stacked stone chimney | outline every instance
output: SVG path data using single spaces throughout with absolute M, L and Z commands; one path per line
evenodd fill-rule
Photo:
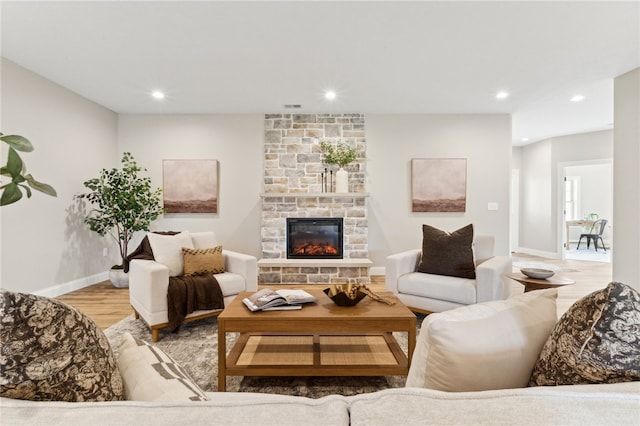
M 264 164 L 261 231 L 263 259 L 259 262 L 261 283 L 330 283 L 369 282 L 368 269 L 371 263 L 368 259 L 367 195 L 365 191 L 365 163 L 366 147 L 364 114 L 268 114 L 265 119 Z M 344 217 L 344 260 L 323 259 L 304 261 L 286 258 L 286 221 L 287 217 Z M 337 168 L 323 164 L 319 141 L 343 142 L 359 150 L 359 157 L 345 169 L 349 172 L 349 193 L 334 193 L 330 181 Z

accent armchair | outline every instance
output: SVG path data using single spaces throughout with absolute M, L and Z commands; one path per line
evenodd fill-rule
M 392 292 L 407 306 L 415 312 L 424 313 L 440 312 L 463 306 L 487 301 L 505 299 L 509 296 L 510 288 L 503 278 L 504 274 L 512 271 L 512 264 L 510 256 L 494 256 L 494 236 L 478 235 L 474 239 L 473 249 L 474 253 L 476 279 L 471 279 L 417 272 L 417 267 L 420 261 L 422 249 L 415 249 L 388 256 L 386 260 L 386 274 L 385 285 L 387 290 Z
M 169 267 L 154 260 L 133 259 L 130 263 L 129 272 L 129 281 L 130 303 L 134 310 L 136 319 L 142 318 L 151 330 L 153 341 L 157 342 L 159 338 L 159 330 L 168 326 L 168 310 L 167 295 L 170 271 Z M 240 292 L 247 291 L 253 292 L 257 290 L 257 261 L 256 257 L 227 250 L 222 250 L 225 272 L 214 275 L 220 286 L 226 307 Z M 215 234 L 211 232 L 195 232 L 190 234 L 195 249 L 212 247 L 217 245 Z M 215 310 L 199 310 L 187 315 L 183 322 L 193 321 L 219 315 L 223 309 Z

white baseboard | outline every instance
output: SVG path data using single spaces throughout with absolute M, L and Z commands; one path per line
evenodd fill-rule
M 516 248 L 513 252 L 527 254 L 537 256 L 553 259 L 561 259 L 562 257 L 560 253 L 543 251 L 534 249 L 530 249 L 521 247 Z
M 101 273 L 60 284 L 36 291 L 32 294 L 48 297 L 55 297 L 80 289 L 84 288 L 109 279 L 109 273 L 107 271 Z
M 385 274 L 385 267 L 381 267 L 380 266 L 376 267 L 371 267 L 369 273 L 370 276 L 384 276 Z

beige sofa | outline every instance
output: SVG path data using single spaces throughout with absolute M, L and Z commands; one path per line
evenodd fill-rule
M 390 389 L 348 397 L 333 395 L 317 399 L 280 395 L 248 393 L 203 393 L 179 374 L 179 366 L 150 343 L 138 340 L 125 333 L 119 348 L 118 366 L 124 386 L 117 386 L 118 380 L 100 381 L 85 392 L 93 395 L 104 386 L 98 383 L 112 383 L 129 401 L 95 402 L 39 402 L 0 398 L 0 421 L 1 425 L 189 425 L 212 424 L 235 425 L 473 425 L 484 424 L 551 425 L 636 425 L 640 424 L 640 371 L 637 361 L 640 348 L 637 344 L 637 314 L 640 310 L 640 294 L 622 283 L 612 283 L 577 302 L 556 322 L 556 290 L 533 291 L 504 300 L 477 304 L 428 316 L 422 323 L 405 388 Z M 7 322 L 21 317 L 17 312 L 8 310 L 21 298 L 29 298 L 32 308 L 22 301 L 21 310 L 36 314 L 46 302 L 37 296 L 9 295 L 5 304 Z M 59 311 L 82 315 L 58 302 L 51 302 L 41 315 L 60 317 L 63 327 L 74 326 L 70 316 L 61 317 Z M 569 383 L 584 383 L 586 376 L 593 383 L 619 381 L 623 383 L 525 387 L 530 383 L 561 378 L 564 372 Z M 97 371 L 79 367 L 70 371 L 73 379 L 85 372 L 82 384 L 93 379 Z M 33 363 L 25 365 L 26 377 L 39 365 L 37 356 Z M 107 339 L 99 332 L 95 339 L 102 349 Z M 87 359 L 91 366 L 99 352 Z M 52 384 L 37 381 L 36 388 Z
M 525 388 L 474 392 L 454 393 L 418 388 L 406 388 L 392 389 L 349 397 L 334 395 L 318 399 L 279 395 L 244 393 L 209 393 L 209 402 L 158 403 L 130 401 L 94 403 L 33 402 L 0 398 L 1 425 L 93 425 L 201 425 L 205 424 L 242 425 L 466 425 L 492 424 L 527 425 L 638 425 L 640 420 L 640 381 L 627 383 Z

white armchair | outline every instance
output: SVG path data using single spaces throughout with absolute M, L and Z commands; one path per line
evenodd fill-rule
M 129 270 L 129 281 L 130 303 L 134 310 L 136 318 L 142 318 L 151 330 L 153 341 L 157 343 L 159 336 L 159 330 L 168 326 L 168 312 L 167 293 L 169 285 L 169 267 L 152 260 L 133 259 L 130 263 Z M 257 261 L 256 257 L 227 250 L 223 250 L 225 273 L 214 274 L 223 293 L 225 306 L 229 304 L 241 291 L 257 291 Z M 190 233 L 195 248 L 208 248 L 215 244 L 215 234 L 211 232 Z M 183 322 L 193 321 L 218 315 L 223 310 L 196 311 L 188 315 Z
M 414 249 L 386 257 L 385 284 L 387 290 L 393 292 L 407 306 L 415 312 L 425 313 L 440 312 L 467 305 L 493 300 L 507 299 L 511 289 L 502 276 L 512 270 L 511 258 L 507 256 L 494 256 L 494 236 L 478 235 L 474 238 L 474 255 L 476 267 L 476 279 L 461 278 L 448 276 L 429 274 L 416 271 L 421 255 L 421 249 Z

